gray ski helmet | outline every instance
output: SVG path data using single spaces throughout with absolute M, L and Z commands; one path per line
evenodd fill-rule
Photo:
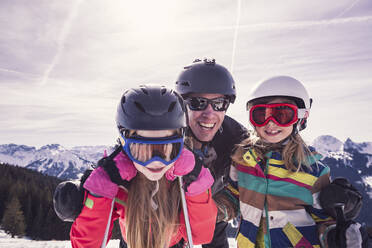
M 191 65 L 184 67 L 184 70 L 180 74 L 176 82 L 176 91 L 184 97 L 191 93 L 199 93 L 220 94 L 225 95 L 229 97 L 231 103 L 234 103 L 236 95 L 235 83 L 231 74 L 225 67 L 216 63 L 214 59 L 203 59 L 205 60 L 196 59 Z
M 186 123 L 185 106 L 182 97 L 175 91 L 159 85 L 152 85 L 142 85 L 137 88 L 133 88 L 126 91 L 121 98 L 120 102 L 117 109 L 116 122 L 119 132 L 126 130 L 156 130 L 177 129 L 186 127 Z

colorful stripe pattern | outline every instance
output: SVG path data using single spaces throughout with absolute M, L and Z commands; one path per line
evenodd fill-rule
M 266 164 L 261 164 L 265 161 L 258 158 L 254 150 L 248 150 L 243 156 L 244 163 L 232 166 L 230 171 L 231 181 L 225 191 L 232 197 L 238 197 L 240 206 L 240 210 L 242 218 L 238 237 L 237 238 L 238 247 L 242 248 L 249 247 L 268 247 L 272 248 L 281 247 L 320 247 L 320 243 L 318 237 L 317 223 L 326 221 L 330 219 L 320 207 L 317 199 L 318 193 L 321 189 L 329 183 L 329 167 L 326 166 L 319 162 L 320 156 L 316 153 L 309 157 L 310 168 L 303 166 L 299 172 L 292 172 L 286 169 L 280 153 L 276 152 L 270 152 L 266 154 L 267 159 Z

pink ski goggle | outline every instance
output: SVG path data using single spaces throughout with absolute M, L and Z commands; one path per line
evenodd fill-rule
M 281 103 L 275 103 L 273 104 L 258 104 L 253 106 L 249 111 L 250 121 L 254 126 L 261 127 L 266 125 L 269 121 L 273 121 L 277 126 L 287 127 L 297 122 L 298 120 L 298 108 L 295 104 Z

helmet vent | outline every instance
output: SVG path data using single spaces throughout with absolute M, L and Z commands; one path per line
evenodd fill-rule
M 121 103 L 124 104 L 126 100 L 124 95 L 121 100 Z
M 141 111 L 145 113 L 146 112 L 142 105 L 136 101 L 134 103 L 138 109 L 142 110 Z
M 216 63 L 215 64 L 215 59 L 210 59 L 206 58 L 203 60 L 206 65 L 215 65 Z
M 142 87 L 140 88 L 144 94 L 148 95 L 148 92 L 145 87 Z
M 172 112 L 176 104 L 176 102 L 174 101 L 169 105 L 168 112 Z
M 181 82 L 182 87 L 183 86 L 190 87 L 190 83 L 186 81 L 182 81 L 184 82 Z
M 161 91 L 161 95 L 164 95 L 166 92 L 167 91 L 166 88 L 162 87 Z

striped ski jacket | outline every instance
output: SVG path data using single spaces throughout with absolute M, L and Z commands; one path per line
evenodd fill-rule
M 262 247 L 276 248 L 291 247 L 320 247 L 319 232 L 327 222 L 332 220 L 321 208 L 318 201 L 318 194 L 322 188 L 330 183 L 330 169 L 319 161 L 321 155 L 314 152 L 312 156 L 308 157 L 310 168 L 303 166 L 299 172 L 292 172 L 286 169 L 280 153 L 276 152 L 267 152 L 265 161 L 257 157 L 256 152 L 252 149 L 246 152 L 243 156 L 244 163 L 231 166 L 229 183 L 226 193 L 238 200 L 241 214 L 241 222 L 237 242 L 239 248 Z

